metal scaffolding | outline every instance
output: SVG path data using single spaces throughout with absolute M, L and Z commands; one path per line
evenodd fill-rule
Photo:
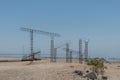
M 22 31 L 25 31 L 30 32 L 30 40 L 31 48 L 30 49 L 32 57 L 31 59 L 34 60 L 34 56 L 33 45 L 33 34 L 36 33 L 49 36 L 51 37 L 51 47 L 50 45 L 51 49 L 50 53 L 51 59 L 50 61 L 53 62 L 54 56 L 54 38 L 56 37 L 60 37 L 60 35 L 56 33 L 47 32 L 39 30 L 32 29 L 26 28 L 21 28 Z
M 82 53 L 82 40 L 79 40 L 79 63 L 82 63 L 83 56 Z
M 85 41 L 85 52 L 84 50 L 85 59 L 88 59 L 88 42 L 90 41 Z

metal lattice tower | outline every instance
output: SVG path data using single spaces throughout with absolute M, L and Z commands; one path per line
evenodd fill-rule
M 82 61 L 83 56 L 82 53 L 82 40 L 79 40 L 79 63 L 83 62 Z
M 50 45 L 51 49 L 50 53 L 51 55 L 50 54 L 51 57 L 51 62 L 53 62 L 54 54 L 54 38 L 56 37 L 60 37 L 60 35 L 56 33 L 47 32 L 39 30 L 32 29 L 26 28 L 21 28 L 22 31 L 25 31 L 30 32 L 30 40 L 31 48 L 30 49 L 32 57 L 32 60 L 34 60 L 34 56 L 33 45 L 33 34 L 36 33 L 49 36 L 51 37 L 51 47 Z
M 73 59 L 72 55 L 73 51 L 70 51 L 69 54 L 69 62 L 72 63 L 72 57 Z
M 57 52 L 57 48 L 54 48 L 54 53 L 53 58 L 53 62 L 56 62 Z
M 77 51 L 73 50 L 69 48 L 69 44 L 67 42 L 66 46 L 67 47 L 62 49 L 66 51 L 66 63 L 72 63 L 73 55 L 71 54 L 76 53 L 80 53 Z
M 66 62 L 69 62 L 69 43 L 66 43 Z
M 88 59 L 88 42 L 90 41 L 85 41 L 85 52 L 84 50 L 85 59 Z

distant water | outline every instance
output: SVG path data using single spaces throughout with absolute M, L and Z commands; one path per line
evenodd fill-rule
M 22 58 L 23 56 L 23 54 L 0 54 L 0 57 L 4 57 L 17 58 Z
M 0 54 L 0 57 L 8 57 L 17 58 L 21 58 L 26 55 L 30 55 L 28 54 L 14 54 L 11 53 L 7 54 Z M 37 54 L 36 56 L 37 58 L 44 57 L 50 57 L 50 54 Z M 56 56 L 58 57 L 65 58 L 66 56 L 65 52 L 63 55 L 63 53 L 61 54 L 57 54 Z M 74 55 L 73 53 L 73 58 L 78 58 L 78 55 Z

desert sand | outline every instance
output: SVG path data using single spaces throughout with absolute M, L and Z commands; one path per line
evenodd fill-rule
M 45 59 L 40 61 L 35 61 L 31 64 L 28 64 L 31 62 L 0 62 L 0 80 L 83 80 L 80 76 L 73 74 L 74 70 L 80 70 L 84 72 L 84 74 L 87 69 L 88 71 L 90 67 L 85 64 L 86 63 L 81 64 L 76 61 L 77 62 L 69 63 L 65 63 L 65 60 L 60 60 L 55 63 L 50 63 L 50 60 L 49 59 Z M 108 78 L 108 80 L 120 80 L 120 64 L 118 63 L 110 63 L 112 64 L 107 63 L 106 62 L 105 67 L 106 65 L 105 74 Z

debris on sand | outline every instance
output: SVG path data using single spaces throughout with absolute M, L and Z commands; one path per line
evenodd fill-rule
M 95 72 L 91 72 L 87 74 L 83 77 L 85 78 L 94 80 L 97 79 L 97 73 Z
M 107 80 L 108 79 L 107 76 L 102 76 L 102 80 Z
M 73 73 L 77 74 L 75 75 L 83 76 L 83 72 L 79 70 L 75 70 Z

